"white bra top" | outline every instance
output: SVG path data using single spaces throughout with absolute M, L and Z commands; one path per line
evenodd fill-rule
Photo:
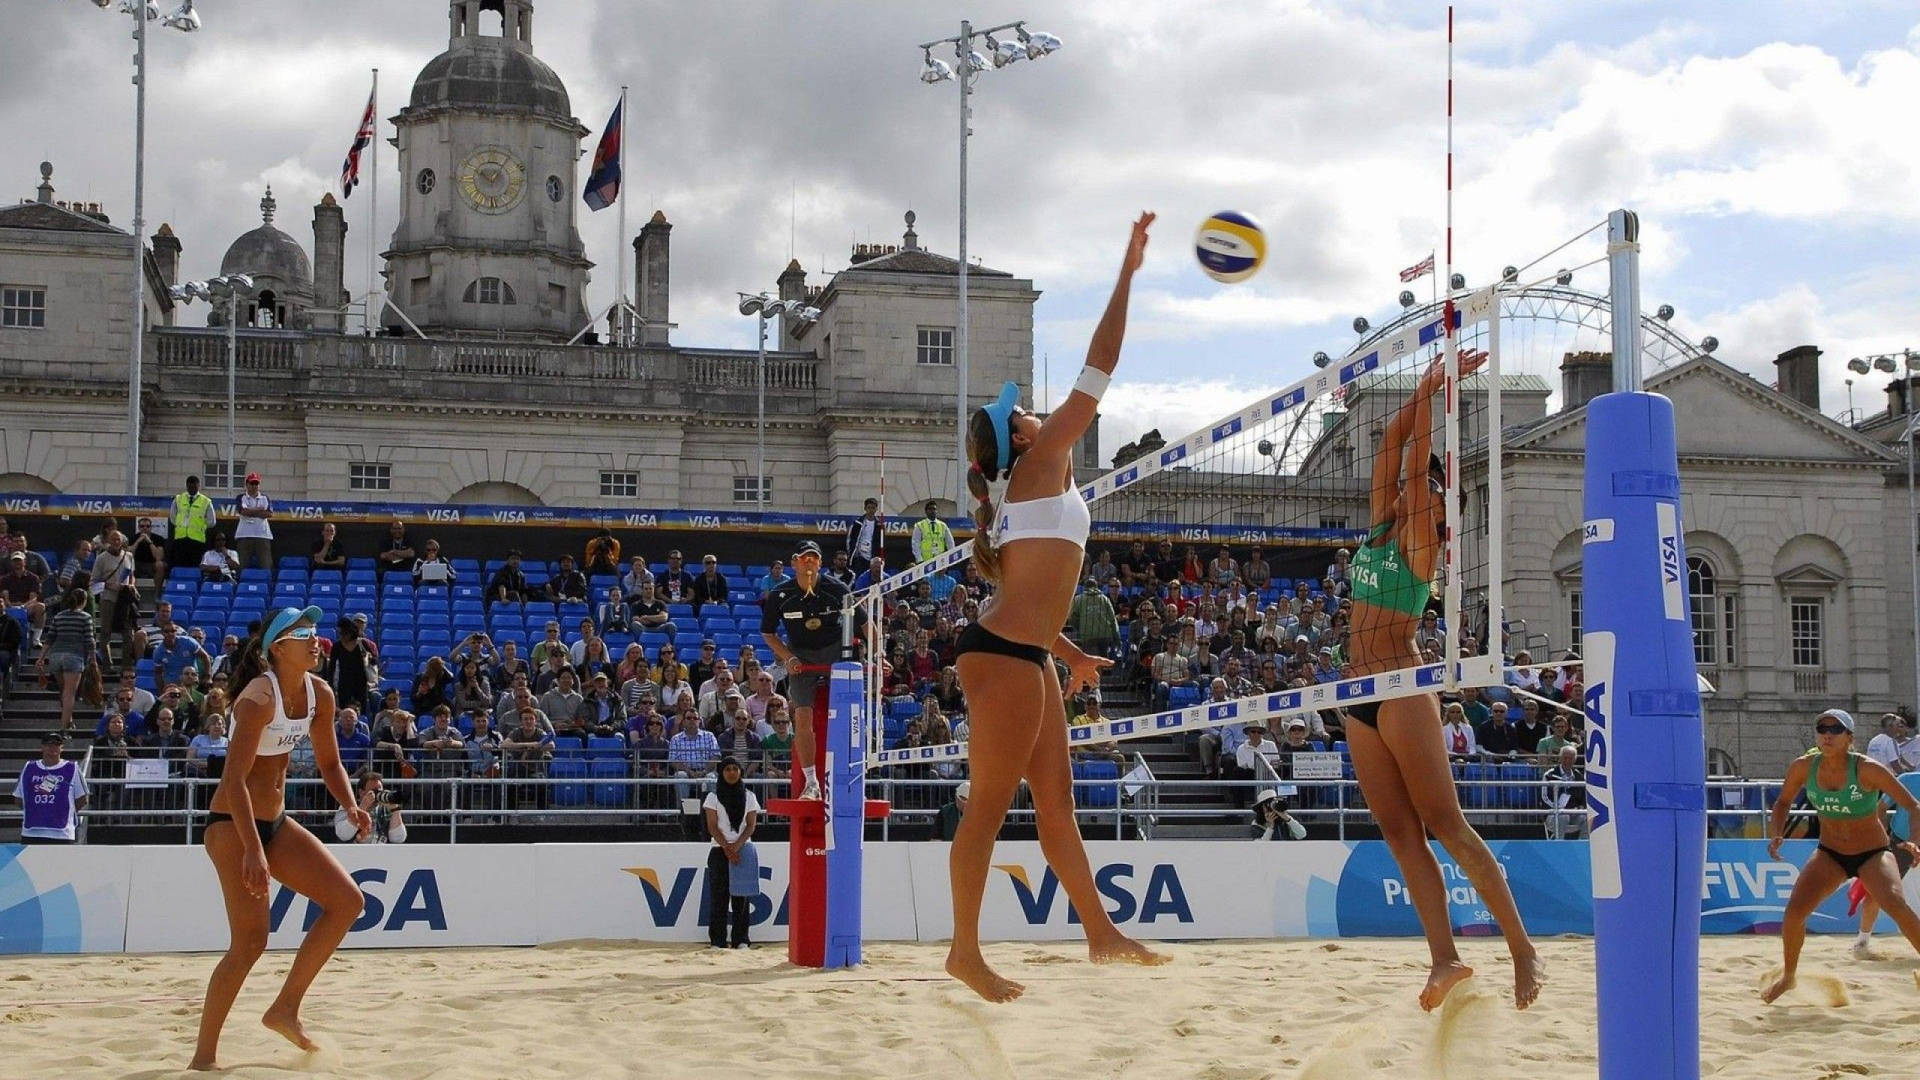
M 273 717 L 262 734 L 257 756 L 279 756 L 287 754 L 303 739 L 307 738 L 317 709 L 314 683 L 318 681 L 311 673 L 304 676 L 307 681 L 308 707 L 305 717 L 290 717 L 285 714 L 284 701 L 277 678 L 269 671 L 267 675 L 273 694 Z
M 997 508 L 993 533 L 995 546 L 1003 546 L 1016 541 L 1034 539 L 1060 539 L 1068 541 L 1084 549 L 1090 529 L 1091 518 L 1089 509 L 1076 485 L 1071 485 L 1057 496 L 1017 502 L 1001 502 Z

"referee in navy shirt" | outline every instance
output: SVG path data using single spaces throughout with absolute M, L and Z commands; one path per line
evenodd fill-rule
M 762 600 L 762 633 L 767 645 L 788 671 L 789 703 L 794 716 L 793 753 L 805 779 L 801 799 L 819 800 L 821 795 L 815 763 L 815 741 L 812 715 L 816 689 L 833 663 L 843 658 L 844 609 L 851 594 L 849 588 L 836 578 L 821 573 L 822 552 L 817 543 L 809 541 L 799 546 L 792 559 L 793 577 L 776 585 Z M 785 626 L 784 641 L 778 631 Z

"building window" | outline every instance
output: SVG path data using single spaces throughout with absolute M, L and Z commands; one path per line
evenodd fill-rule
M 918 327 L 916 359 L 918 364 L 929 365 L 951 366 L 954 362 L 954 332 L 952 328 L 942 327 Z
M 1344 530 L 1348 528 L 1347 517 L 1322 517 L 1319 521 L 1319 528 L 1327 530 Z
M 1571 589 L 1568 594 L 1570 619 L 1569 634 L 1570 648 L 1577 650 L 1580 647 L 1583 635 L 1583 594 L 1581 589 Z
M 45 287 L 9 285 L 0 287 L 0 328 L 29 328 L 40 329 L 45 327 Z
M 203 486 L 212 490 L 237 489 L 241 486 L 239 480 L 248 473 L 247 461 L 235 459 L 231 475 L 228 474 L 226 460 L 203 460 Z
M 1689 556 L 1687 561 L 1689 599 L 1696 664 L 1703 666 L 1717 666 L 1720 662 L 1721 635 L 1720 630 L 1720 599 L 1717 593 L 1716 573 L 1710 564 L 1698 556 Z
M 1255 527 L 1264 525 L 1264 515 L 1259 512 L 1244 512 L 1236 511 L 1233 515 L 1233 521 L 1234 525 Z
M 496 277 L 483 277 L 470 283 L 463 295 L 463 302 L 499 305 L 513 305 L 517 303 L 515 295 L 509 284 Z
M 390 463 L 382 462 L 350 462 L 349 467 L 349 489 L 356 491 L 390 491 L 392 486 L 392 468 Z
M 771 501 L 771 490 L 770 477 L 763 477 L 757 485 L 753 476 L 734 476 L 733 489 L 735 503 L 758 503 L 764 490 L 767 499 Z
M 602 470 L 600 474 L 600 493 L 602 497 L 625 498 L 636 498 L 638 494 L 638 471 L 612 471 Z
M 1790 660 L 1794 667 L 1819 668 L 1824 664 L 1824 603 L 1822 598 L 1802 596 L 1789 599 L 1790 647 Z

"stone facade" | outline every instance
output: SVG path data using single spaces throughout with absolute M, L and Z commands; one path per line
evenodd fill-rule
M 1901 540 L 1890 540 L 1889 474 L 1901 461 L 1882 445 L 1708 356 L 1657 373 L 1645 386 L 1674 400 L 1677 414 L 1684 528 L 1700 671 L 1717 689 L 1708 704 L 1708 744 L 1749 775 L 1778 775 L 1789 758 L 1807 749 L 1809 719 L 1824 707 L 1846 707 L 1869 721 L 1911 693 L 1911 649 L 1903 665 L 1896 651 L 1913 640 L 1905 612 L 1890 605 L 1908 599 L 1905 567 L 1893 565 Z M 1504 601 L 1509 620 L 1524 621 L 1527 639 L 1558 654 L 1577 643 L 1576 606 L 1585 589 L 1603 586 L 1582 580 L 1580 534 L 1586 409 L 1562 411 L 1509 440 L 1505 453 Z M 1820 610 L 1817 661 L 1805 634 L 1795 650 L 1793 605 Z M 1469 462 L 1467 484 L 1477 476 Z

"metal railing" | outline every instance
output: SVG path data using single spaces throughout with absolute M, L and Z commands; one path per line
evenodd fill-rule
M 492 825 L 683 826 L 691 838 L 702 838 L 697 803 L 711 787 L 711 777 L 557 777 L 530 769 L 525 775 L 475 776 L 466 774 L 382 779 L 385 791 L 396 794 L 407 825 L 445 827 L 447 842 L 459 842 L 462 829 Z M 1152 839 L 1156 829 L 1184 823 L 1218 826 L 1232 839 L 1253 835 L 1251 806 L 1261 795 L 1277 790 L 1313 839 L 1348 839 L 1350 830 L 1373 823 L 1357 783 L 1351 780 L 1166 780 L 1131 772 L 1119 779 L 1075 779 L 1076 814 L 1083 827 L 1115 839 Z M 93 796 L 81 819 L 84 826 L 129 825 L 179 828 L 182 842 L 194 842 L 218 780 L 174 775 L 162 783 L 103 776 L 87 780 Z M 1549 805 L 1542 797 L 1553 789 L 1534 783 L 1528 796 L 1519 784 L 1500 780 L 1457 781 L 1464 813 L 1475 826 L 1517 827 L 1549 839 L 1585 837 L 1585 807 Z M 877 775 L 867 783 L 867 798 L 888 800 L 894 812 L 878 824 L 881 839 L 892 839 L 895 827 L 914 835 L 935 822 L 961 780 L 956 777 Z M 1761 837 L 1780 781 L 1715 778 L 1707 781 L 1709 832 L 1715 838 Z M 320 779 L 288 778 L 286 810 L 331 843 L 335 805 Z M 763 802 L 790 793 L 788 779 L 750 776 L 746 782 Z M 1007 818 L 1011 825 L 1032 825 L 1033 805 L 1023 785 Z M 0 809 L 0 829 L 18 826 L 20 811 Z M 1795 821 L 1811 820 L 1811 810 L 1795 809 Z

